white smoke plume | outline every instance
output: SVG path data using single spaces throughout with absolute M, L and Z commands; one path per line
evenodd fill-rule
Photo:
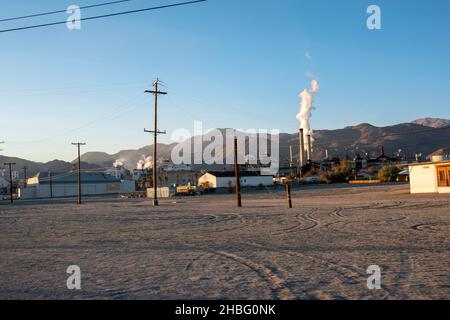
M 114 168 L 121 168 L 125 167 L 125 162 L 127 162 L 123 159 L 119 159 L 115 161 L 113 165 Z
M 315 94 L 319 92 L 320 88 L 318 82 L 315 80 L 311 80 L 311 89 L 306 89 L 300 93 L 299 97 L 301 98 L 300 109 L 300 113 L 296 117 L 300 125 L 300 129 L 304 129 L 304 135 L 312 135 L 313 132 L 311 128 L 310 121 L 312 114 L 314 98 Z
M 141 160 L 138 161 L 137 165 L 137 169 L 140 170 L 144 170 L 149 169 L 153 167 L 152 158 L 152 156 L 146 157 L 143 155 Z

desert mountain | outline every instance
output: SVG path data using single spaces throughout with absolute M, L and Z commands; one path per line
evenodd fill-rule
M 3 163 L 10 162 L 17 164 L 13 168 L 14 171 L 20 172 L 20 177 L 23 178 L 24 172 L 23 168 L 26 167 L 27 169 L 27 176 L 29 177 L 39 172 L 46 172 L 50 171 L 55 173 L 62 172 L 66 172 L 70 171 L 74 169 L 74 165 L 68 162 L 63 161 L 59 160 L 55 160 L 45 163 L 35 162 L 15 157 L 11 157 L 0 155 L 0 168 L 2 167 Z M 99 166 L 94 164 L 82 162 L 82 168 L 90 170 L 95 170 L 99 168 Z
M 387 155 L 392 155 L 400 151 L 405 155 L 413 158 L 416 153 L 420 153 L 425 157 L 433 153 L 450 148 L 450 130 L 444 128 L 450 125 L 450 120 L 442 119 L 425 118 L 408 123 L 403 123 L 391 126 L 379 127 L 366 123 L 335 130 L 318 130 L 314 132 L 314 153 L 316 159 L 324 158 L 327 152 L 331 156 L 353 156 L 358 153 L 362 155 L 366 153 L 373 156 L 379 155 L 383 146 Z M 125 150 L 113 155 L 102 153 L 87 153 L 83 155 L 82 161 L 101 166 L 110 166 L 117 160 L 124 162 L 125 166 L 131 169 L 136 167 L 136 163 L 144 157 L 152 154 L 152 146 L 147 146 L 137 150 Z M 285 160 L 289 158 L 289 145 L 293 147 L 294 158 L 298 157 L 299 150 L 298 133 L 288 134 L 280 134 L 280 159 Z M 159 144 L 158 149 L 159 158 L 170 159 L 172 150 L 176 145 Z M 193 145 L 193 139 L 189 139 L 184 145 Z M 210 142 L 203 142 L 204 148 Z M 226 154 L 232 150 L 226 150 Z M 224 132 L 225 128 L 220 130 Z M 442 130 L 434 130 L 438 128 Z
M 433 118 L 424 118 L 416 120 L 412 123 L 418 124 L 424 126 L 436 128 L 441 128 L 445 127 L 450 126 L 450 120 L 445 119 Z
M 446 129 L 450 124 L 450 120 L 429 118 L 424 118 L 408 123 L 403 123 L 391 126 L 379 127 L 366 123 L 335 130 L 318 130 L 314 132 L 314 159 L 323 159 L 328 151 L 328 156 L 344 156 L 348 154 L 351 157 L 358 153 L 362 155 L 366 153 L 373 156 L 379 155 L 383 145 L 387 155 L 392 155 L 400 151 L 412 159 L 416 153 L 421 153 L 424 158 L 432 154 L 444 153 L 450 149 L 450 129 Z M 146 146 L 136 150 L 123 150 L 114 154 L 110 154 L 102 152 L 90 152 L 82 155 L 83 168 L 95 170 L 112 167 L 115 161 L 122 162 L 127 169 L 134 169 L 139 160 L 143 160 L 152 154 L 152 146 Z M 15 170 L 20 170 L 24 166 L 28 166 L 28 175 L 41 171 L 63 172 L 73 170 L 73 163 L 56 160 L 46 163 L 40 163 L 12 157 L 0 156 L 0 164 L 7 162 L 16 162 Z M 292 144 L 294 160 L 298 157 L 299 150 L 298 133 L 287 134 L 283 132 L 280 136 L 280 161 L 286 161 L 289 157 L 289 146 Z M 177 144 L 158 144 L 158 158 L 170 159 L 172 150 Z M 193 144 L 193 138 L 183 143 L 186 145 Z M 203 147 L 207 146 L 210 142 L 204 142 Z M 233 150 L 227 149 L 225 154 Z

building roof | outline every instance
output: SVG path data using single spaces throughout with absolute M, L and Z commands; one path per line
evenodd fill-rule
M 120 180 L 110 175 L 106 174 L 102 172 L 81 172 L 81 182 L 84 183 L 94 184 L 105 183 L 120 183 Z M 78 176 L 77 172 L 69 172 L 67 173 L 52 173 L 52 184 L 76 184 L 78 181 Z M 34 177 L 38 177 L 39 184 L 50 184 L 50 177 L 48 172 L 40 172 Z
M 407 164 L 404 166 L 415 166 L 432 165 L 446 165 L 450 164 L 450 160 L 442 160 L 444 161 L 431 162 L 427 162 L 413 163 Z
M 205 173 L 208 173 L 216 177 L 225 178 L 233 178 L 235 177 L 235 173 L 232 171 L 218 172 L 220 171 L 209 171 Z M 246 172 L 241 172 L 239 173 L 240 177 L 251 177 L 260 176 L 262 175 L 258 172 L 250 172 L 244 171 Z

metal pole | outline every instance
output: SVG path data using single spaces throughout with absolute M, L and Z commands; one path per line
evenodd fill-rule
M 240 179 L 239 174 L 238 159 L 238 155 L 237 138 L 235 138 L 234 141 L 234 159 L 235 179 L 235 186 L 237 197 L 237 205 L 238 207 L 242 207 L 241 197 L 240 188 Z

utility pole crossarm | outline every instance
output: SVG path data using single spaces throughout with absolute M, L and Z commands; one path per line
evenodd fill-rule
M 158 94 L 162 95 L 166 95 L 169 93 L 165 92 L 159 91 L 150 90 L 146 90 L 145 93 Z
M 156 132 L 156 135 L 163 134 L 167 134 L 167 132 L 165 131 L 157 131 L 155 132 L 154 130 L 150 130 L 144 129 L 144 132 L 149 133 L 155 134 Z

